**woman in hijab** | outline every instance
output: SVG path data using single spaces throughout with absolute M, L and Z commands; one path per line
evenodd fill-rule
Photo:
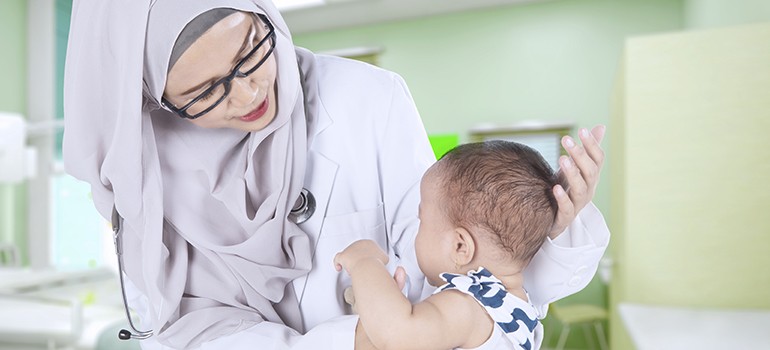
M 342 295 L 350 280 L 333 269 L 332 257 L 354 240 L 366 238 L 376 241 L 407 274 L 405 292 L 414 302 L 432 292 L 417 266 L 413 248 L 419 200 L 419 179 L 434 160 L 422 123 L 403 80 L 395 74 L 361 63 L 320 55 L 293 46 L 290 33 L 275 6 L 269 0 L 159 0 L 74 1 L 65 74 L 65 167 L 70 174 L 91 184 L 96 209 L 107 219 L 115 212 L 122 216 L 124 269 L 130 304 L 140 317 L 140 329 L 152 329 L 153 337 L 141 342 L 144 348 L 262 349 L 353 348 L 357 317 L 349 316 Z M 602 216 L 591 203 L 603 157 L 597 141 L 604 134 L 601 127 L 580 135 L 584 146 L 564 142 L 573 160 L 561 159 L 571 191 L 555 188 L 560 207 L 555 232 L 531 264 L 528 292 L 544 304 L 581 290 L 591 278 L 610 237 Z

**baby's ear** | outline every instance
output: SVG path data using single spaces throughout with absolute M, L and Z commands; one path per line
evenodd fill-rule
M 453 256 L 455 264 L 462 266 L 469 264 L 474 258 L 476 251 L 476 243 L 474 238 L 468 230 L 462 227 L 455 227 L 453 234 Z

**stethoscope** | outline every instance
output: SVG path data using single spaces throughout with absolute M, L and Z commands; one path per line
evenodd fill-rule
M 128 307 L 123 274 L 122 243 L 122 224 L 121 226 L 122 218 L 113 206 L 111 222 L 112 220 L 113 237 L 118 263 L 118 272 L 123 303 L 126 315 L 131 331 L 122 328 L 117 335 L 120 340 L 128 340 L 133 339 L 142 340 L 150 338 L 154 332 L 153 330 L 143 331 L 137 329 L 133 323 Z M 288 219 L 297 224 L 305 223 L 314 213 L 316 208 L 316 202 L 312 193 L 303 187 L 299 197 L 288 215 Z
M 113 237 L 118 263 L 118 272 L 122 297 L 124 308 L 129 325 L 133 332 L 125 329 L 121 329 L 118 334 L 118 338 L 122 340 L 136 339 L 139 340 L 147 339 L 153 335 L 153 331 L 139 331 L 134 325 L 128 308 L 123 275 L 122 242 L 121 232 L 122 234 L 122 218 L 114 206 L 113 206 L 111 222 L 112 220 Z

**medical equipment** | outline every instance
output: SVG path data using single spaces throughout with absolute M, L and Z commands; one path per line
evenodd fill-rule
M 0 174 L 0 183 L 11 183 L 16 184 L 21 182 L 26 176 L 25 168 L 26 136 L 27 132 L 25 120 L 19 115 L 0 112 L 0 169 L 4 169 Z
M 314 213 L 316 208 L 316 202 L 314 197 L 310 191 L 304 188 L 303 188 L 298 199 L 295 203 L 294 207 L 292 208 L 288 217 L 289 219 L 297 224 L 303 223 L 309 219 Z
M 123 273 L 122 244 L 122 226 L 121 224 L 122 218 L 115 207 L 113 206 L 111 222 L 112 220 L 113 237 L 118 263 L 118 272 L 123 303 L 127 319 L 132 332 L 126 329 L 121 329 L 118 334 L 118 339 L 125 340 L 135 339 L 142 340 L 147 339 L 153 335 L 154 330 L 140 331 L 134 326 L 127 303 Z M 316 202 L 314 197 L 309 190 L 303 188 L 294 206 L 291 210 L 288 219 L 298 224 L 300 224 L 306 221 L 314 214 L 316 207 Z
M 118 262 L 118 272 L 123 303 L 126 315 L 129 325 L 133 332 L 125 329 L 121 329 L 118 334 L 118 338 L 122 340 L 136 339 L 141 340 L 151 337 L 153 334 L 153 330 L 145 331 L 141 331 L 136 328 L 133 323 L 127 303 L 127 298 L 125 292 L 125 287 L 123 275 L 122 242 L 121 233 L 122 227 L 121 223 L 122 219 L 114 206 L 113 206 L 112 217 L 113 238 Z
M 110 268 L 91 268 L 80 270 L 60 270 L 49 268 L 13 267 L 0 267 L 0 349 L 77 349 L 82 350 L 97 349 L 97 342 L 101 334 L 123 318 L 116 292 L 115 274 Z

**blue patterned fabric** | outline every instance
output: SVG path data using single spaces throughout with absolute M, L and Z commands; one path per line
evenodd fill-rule
M 447 290 L 456 290 L 472 296 L 482 305 L 496 323 L 513 343 L 526 350 L 532 350 L 534 339 L 534 332 L 539 322 L 535 308 L 529 303 L 507 292 L 504 284 L 483 267 L 479 267 L 478 271 L 471 271 L 466 275 L 443 273 L 440 277 L 448 283 L 437 289 L 436 293 Z

